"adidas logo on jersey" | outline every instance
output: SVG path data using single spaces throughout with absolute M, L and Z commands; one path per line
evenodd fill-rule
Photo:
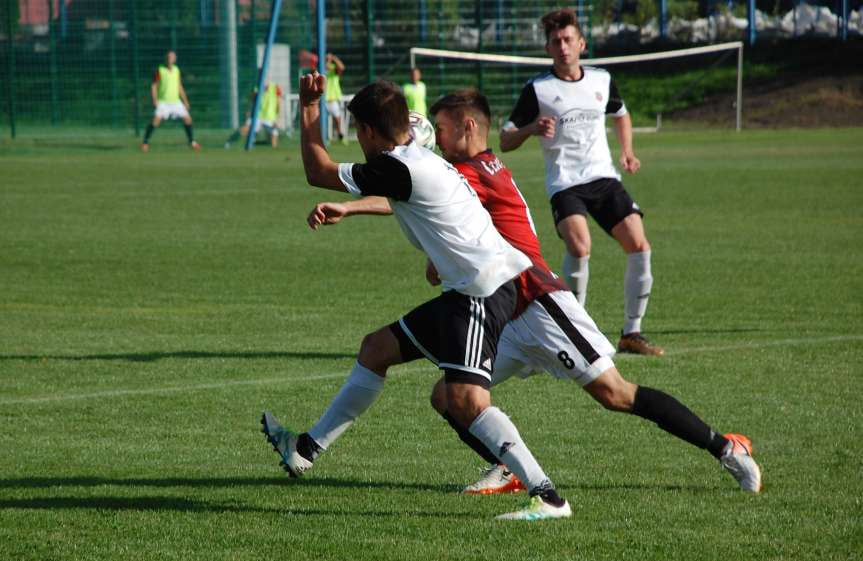
M 556 96 L 553 101 L 553 103 L 559 103 L 563 101 L 561 97 L 560 96 Z
M 486 358 L 486 360 L 482 362 L 482 367 L 486 369 L 491 370 L 492 368 L 492 364 L 490 358 Z

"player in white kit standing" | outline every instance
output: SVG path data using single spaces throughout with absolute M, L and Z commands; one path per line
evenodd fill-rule
M 538 136 L 545 159 L 546 185 L 557 230 L 566 245 L 562 276 L 581 304 L 585 306 L 591 241 L 586 217 L 589 213 L 603 229 L 617 241 L 628 256 L 624 282 L 624 324 L 618 346 L 618 351 L 649 355 L 663 355 L 665 350 L 646 339 L 640 332 L 653 282 L 651 270 L 651 248 L 645 235 L 642 219 L 643 213 L 624 188 L 612 160 L 605 129 L 605 116 L 611 114 L 621 147 L 620 164 L 626 172 L 635 173 L 641 165 L 633 150 L 631 119 L 609 73 L 605 70 L 580 65 L 580 54 L 586 46 L 574 10 L 563 9 L 546 14 L 542 19 L 547 39 L 546 50 L 554 62 L 552 69 L 537 76 L 528 82 L 501 133 L 501 151 L 506 152 L 518 148 L 531 136 Z

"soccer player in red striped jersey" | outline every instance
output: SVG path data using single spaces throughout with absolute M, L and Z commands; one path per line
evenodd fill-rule
M 492 377 L 492 386 L 514 376 L 525 378 L 539 371 L 547 371 L 557 378 L 574 380 L 607 409 L 636 415 L 653 422 L 667 432 L 711 453 L 735 478 L 743 490 L 757 493 L 761 487 L 760 469 L 751 456 L 751 442 L 743 435 L 718 433 L 675 398 L 661 391 L 631 383 L 623 378 L 613 363 L 614 347 L 600 331 L 565 283 L 553 274 L 543 258 L 529 209 L 510 172 L 488 147 L 487 137 L 490 124 L 490 112 L 487 99 L 476 90 L 462 90 L 443 97 L 432 106 L 430 113 L 435 117 L 437 142 L 443 156 L 459 170 L 476 192 L 502 237 L 529 257 L 533 266 L 522 273 L 518 280 L 517 317 L 507 325 L 500 339 Z M 483 494 L 518 491 L 523 487 L 490 450 L 448 415 L 443 380 L 439 380 L 432 393 L 432 404 L 459 434 L 460 438 L 491 465 L 481 480 L 465 489 L 466 493 Z M 426 276 L 434 285 L 437 281 L 435 271 L 430 265 Z

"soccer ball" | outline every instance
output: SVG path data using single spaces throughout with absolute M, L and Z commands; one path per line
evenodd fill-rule
M 435 146 L 435 129 L 428 119 L 420 113 L 414 111 L 410 111 L 409 116 L 410 131 L 413 138 L 419 145 L 430 150 L 434 150 Z

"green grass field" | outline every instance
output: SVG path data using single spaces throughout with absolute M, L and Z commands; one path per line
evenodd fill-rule
M 436 294 L 423 280 L 424 258 L 405 241 L 393 219 L 360 217 L 315 233 L 303 221 L 314 202 L 340 196 L 307 187 L 295 142 L 277 150 L 223 151 L 213 134 L 199 155 L 181 148 L 181 131 L 159 131 L 149 155 L 137 153 L 134 140 L 0 141 L 0 560 L 323 560 L 567 560 L 862 559 L 863 387 L 863 217 L 863 130 L 723 132 L 666 132 L 635 137 L 643 170 L 625 182 L 645 211 L 656 280 L 644 330 L 669 351 L 664 359 L 619 356 L 617 363 L 626 378 L 673 393 L 717 429 L 751 435 L 766 487 L 760 496 L 745 495 L 712 458 L 635 417 L 605 412 L 577 387 L 542 376 L 507 383 L 493 392 L 575 511 L 572 519 L 537 524 L 496 522 L 494 515 L 519 507 L 526 496 L 464 497 L 457 490 L 478 476 L 480 464 L 427 404 L 436 371 L 421 361 L 395 369 L 380 400 L 300 481 L 288 480 L 259 431 L 259 412 L 268 407 L 297 430 L 310 427 L 334 395 L 352 364 L 362 336 Z M 594 242 L 588 310 L 614 341 L 622 320 L 623 254 L 593 225 Z M 556 267 L 561 256 L 544 193 L 539 149 L 532 144 L 505 157 L 529 202 L 549 260 Z M 333 148 L 338 160 L 361 159 L 358 146 Z

